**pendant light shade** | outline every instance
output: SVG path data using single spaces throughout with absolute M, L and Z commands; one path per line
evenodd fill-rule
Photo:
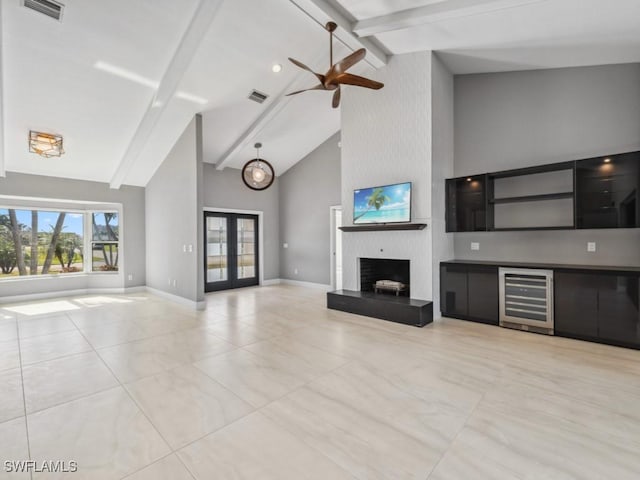
M 244 166 L 242 170 L 242 180 L 248 188 L 255 190 L 265 190 L 272 184 L 275 178 L 274 170 L 270 163 L 263 159 L 260 159 L 259 150 L 262 146 L 261 142 L 254 145 L 257 151 L 256 158 L 248 161 Z

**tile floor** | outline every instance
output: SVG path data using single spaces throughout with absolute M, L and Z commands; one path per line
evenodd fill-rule
M 299 287 L 271 286 L 208 295 L 206 311 L 195 312 L 148 294 L 82 297 L 0 306 L 0 478 L 174 480 L 249 479 L 453 479 L 640 479 L 640 352 L 559 338 L 540 336 L 446 318 L 422 329 L 326 310 L 324 292 Z M 6 473 L 4 461 L 25 460 L 78 462 L 78 473 Z

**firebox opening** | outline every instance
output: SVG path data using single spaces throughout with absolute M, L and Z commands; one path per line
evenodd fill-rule
M 374 292 L 382 294 L 388 294 L 410 297 L 410 260 L 360 258 L 360 290 L 363 292 Z

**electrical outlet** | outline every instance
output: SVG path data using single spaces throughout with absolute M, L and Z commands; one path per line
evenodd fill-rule
M 132 281 L 133 279 L 133 274 L 128 274 L 128 281 Z
M 188 249 L 189 253 L 192 253 L 193 251 L 193 244 L 189 244 Z
M 172 280 L 169 276 L 168 281 L 168 285 L 171 286 L 172 282 Z
M 173 279 L 173 286 L 174 288 L 177 287 L 177 280 L 175 279 Z
M 479 242 L 471 242 L 470 247 L 471 250 L 474 251 L 478 251 L 480 250 L 480 246 Z
M 283 248 L 287 249 L 289 247 L 288 243 L 283 243 Z
M 183 244 L 182 250 L 183 248 L 183 253 L 186 253 L 187 249 L 187 248 L 186 244 Z
M 590 252 L 596 252 L 596 242 L 587 242 L 587 251 Z
M 298 268 L 294 269 L 294 275 L 298 275 L 298 269 L 296 269 Z

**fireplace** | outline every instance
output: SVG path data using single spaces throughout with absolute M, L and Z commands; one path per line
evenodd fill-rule
M 360 258 L 360 291 L 365 292 L 387 293 L 399 296 L 410 297 L 410 261 L 406 260 L 367 258 Z

